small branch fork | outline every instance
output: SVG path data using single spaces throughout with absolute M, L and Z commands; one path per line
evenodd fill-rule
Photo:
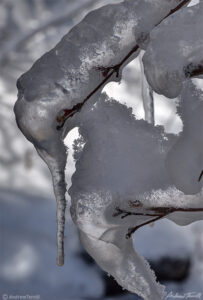
M 57 116 L 56 120 L 58 124 L 56 128 L 58 130 L 62 129 L 67 119 L 72 117 L 76 113 L 80 111 L 83 106 L 100 88 L 104 86 L 105 82 L 106 84 L 110 78 L 111 78 L 115 73 L 117 78 L 119 77 L 119 73 L 120 69 L 125 62 L 139 49 L 139 45 L 136 44 L 130 51 L 122 60 L 120 63 L 114 66 L 106 67 L 98 67 L 97 69 L 102 72 L 102 74 L 104 78 L 98 86 L 80 103 L 77 104 L 70 109 L 64 109 L 62 115 Z M 154 26 L 157 26 L 165 19 L 180 9 L 188 3 L 191 1 L 189 0 L 182 0 L 184 1 L 180 2 L 178 6 L 171 10 L 167 16 L 166 16 L 158 23 Z
M 138 216 L 155 217 L 139 225 L 134 227 L 130 227 L 126 235 L 126 239 L 129 239 L 135 231 L 136 231 L 140 228 L 153 222 L 157 221 L 166 216 L 174 212 L 203 212 L 203 208 L 188 208 L 168 207 L 157 207 L 145 208 L 145 212 L 132 212 L 121 209 L 118 207 L 116 207 L 114 212 L 113 217 L 117 217 L 120 216 L 122 220 L 123 219 L 129 216 Z M 138 207 L 137 204 L 136 207 Z M 133 206 L 132 204 L 131 207 Z

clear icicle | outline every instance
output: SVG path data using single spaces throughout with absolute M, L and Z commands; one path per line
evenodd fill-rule
M 65 216 L 66 201 L 65 196 L 66 191 L 65 176 L 65 171 L 67 157 L 66 148 L 62 140 L 61 133 L 57 131 L 53 125 L 53 119 L 52 102 L 46 102 L 50 105 L 44 109 L 44 102 L 39 100 L 38 105 L 35 105 L 35 102 L 29 102 L 22 96 L 20 91 L 18 99 L 15 105 L 14 110 L 18 126 L 27 139 L 34 145 L 38 153 L 48 166 L 52 176 L 53 184 L 57 205 L 57 248 L 58 246 L 57 265 L 62 266 L 64 262 L 64 238 Z
M 141 71 L 142 77 L 142 92 L 143 106 L 145 114 L 145 120 L 149 123 L 154 125 L 155 121 L 154 116 L 154 103 L 153 90 L 149 84 L 148 85 L 144 71 L 143 62 L 142 64 L 143 51 L 142 51 L 139 58 L 140 60 Z
M 64 263 L 64 238 L 65 222 L 66 200 L 65 195 L 66 191 L 65 174 L 65 165 L 61 165 L 61 161 L 57 161 L 56 157 L 51 156 L 50 154 L 43 149 L 37 149 L 37 151 L 41 158 L 45 161 L 48 166 L 51 173 L 52 177 L 54 192 L 57 204 L 57 258 L 57 262 L 58 266 L 62 266 Z

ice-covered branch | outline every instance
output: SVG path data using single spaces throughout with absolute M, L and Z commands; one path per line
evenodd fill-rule
M 104 78 L 90 93 L 81 103 L 74 106 L 70 109 L 65 109 L 62 115 L 61 115 L 57 117 L 57 121 L 60 125 L 57 125 L 57 130 L 59 130 L 63 127 L 66 120 L 70 117 L 71 117 L 82 108 L 83 104 L 84 104 L 98 91 L 116 74 L 116 77 L 119 78 L 119 73 L 120 71 L 123 67 L 139 49 L 140 48 L 144 47 L 145 48 L 148 42 L 148 36 L 149 32 L 145 30 L 146 31 L 140 31 L 140 35 L 138 35 L 137 40 L 138 44 L 135 45 L 124 57 L 119 63 L 105 67 L 106 66 L 101 66 L 97 67 L 97 70 L 100 70 Z M 173 14 L 184 6 L 188 4 L 191 0 L 183 0 L 176 6 L 172 9 L 170 11 L 167 15 L 162 18 L 156 23 L 154 24 L 155 28 L 158 25 L 169 16 Z M 151 114 L 150 116 L 146 116 L 149 120 L 149 121 L 153 123 L 154 122 L 153 111 L 153 92 L 150 86 L 149 87 L 149 96 L 152 101 L 151 102 L 150 106 Z
M 160 0 L 143 0 L 131 1 L 127 0 L 118 4 L 105 6 L 90 13 L 61 40 L 54 48 L 39 59 L 28 72 L 21 76 L 17 83 L 19 94 L 18 100 L 15 105 L 15 112 L 18 125 L 28 140 L 33 143 L 53 174 L 54 189 L 57 201 L 58 233 L 59 265 L 63 260 L 63 245 L 65 214 L 65 190 L 64 173 L 66 157 L 66 150 L 61 140 L 71 127 L 71 121 L 59 132 L 55 128 L 62 125 L 67 118 L 77 112 L 90 97 L 94 99 L 105 83 L 111 80 L 118 80 L 117 75 L 122 68 L 139 53 L 138 45 L 146 44 L 146 38 L 155 25 L 181 5 L 179 0 L 164 1 Z M 105 77 L 103 72 L 99 71 L 99 68 L 112 69 Z M 183 5 L 190 1 L 182 0 Z M 57 120 L 62 122 L 57 124 Z
M 198 181 L 202 167 L 201 160 L 199 164 L 200 171 L 196 166 L 196 160 L 191 155 L 191 160 L 195 165 L 194 171 L 189 170 L 186 174 L 181 174 L 183 182 L 188 186 L 188 180 L 199 189 L 195 195 L 187 195 L 175 187 L 176 181 L 171 179 L 165 162 L 169 152 L 179 137 L 165 134 L 162 127 L 155 127 L 142 120 L 134 120 L 130 110 L 118 102 L 109 99 L 104 95 L 97 99 L 97 104 L 91 109 L 85 108 L 80 114 L 81 120 L 80 133 L 84 140 L 84 147 L 76 148 L 76 171 L 72 178 L 72 185 L 69 191 L 72 201 L 71 209 L 73 220 L 79 229 L 82 242 L 86 249 L 102 268 L 113 276 L 122 286 L 148 300 L 164 299 L 163 290 L 156 282 L 152 273 L 132 247 L 132 234 L 141 227 L 163 218 L 171 220 L 180 225 L 185 225 L 197 220 L 203 219 L 203 212 L 202 191 L 202 180 Z M 189 99 L 198 92 L 190 87 L 189 91 L 185 91 Z M 198 111 L 200 102 L 201 94 L 195 103 L 191 101 Z M 196 117 L 198 124 L 201 119 Z M 191 112 L 191 105 L 187 108 Z M 178 166 L 177 161 L 174 168 Z M 192 143 L 194 148 L 196 143 Z
M 143 209 L 143 212 L 140 211 L 140 208 L 137 212 L 135 211 L 128 211 L 124 209 L 122 209 L 118 207 L 115 208 L 115 212 L 113 213 L 113 217 L 117 217 L 119 216 L 123 219 L 130 216 L 136 216 L 151 217 L 155 217 L 134 227 L 132 227 L 128 228 L 128 233 L 127 231 L 126 237 L 127 239 L 131 237 L 138 229 L 153 222 L 157 221 L 166 216 L 172 213 L 177 212 L 191 213 L 196 212 L 203 212 L 203 208 L 185 207 L 166 207 L 162 206 L 160 207 L 147 207 Z
M 71 208 L 72 217 L 78 228 L 83 245 L 103 269 L 112 274 L 123 287 L 147 300 L 164 299 L 164 288 L 159 285 L 147 262 L 136 253 L 130 237 L 135 230 L 153 221 L 166 217 L 182 225 L 203 218 L 201 207 L 202 195 L 202 152 L 202 142 L 198 140 L 202 133 L 202 126 L 197 130 L 201 120 L 202 102 L 198 93 L 196 105 L 192 108 L 195 118 L 194 122 L 188 122 L 188 115 L 191 110 L 191 106 L 184 99 L 185 106 L 181 106 L 184 128 L 180 151 L 176 151 L 176 143 L 179 143 L 179 137 L 165 134 L 162 127 L 155 127 L 143 120 L 136 120 L 129 109 L 100 93 L 104 84 L 112 80 L 118 81 L 124 66 L 137 56 L 141 48 L 146 48 L 151 30 L 168 16 L 177 12 L 189 0 L 139 0 L 135 1 L 128 0 L 114 5 L 107 5 L 90 13 L 61 40 L 54 48 L 39 59 L 28 72 L 21 76 L 17 83 L 19 93 L 15 108 L 16 119 L 19 127 L 29 141 L 33 143 L 42 159 L 46 162 L 52 174 L 54 190 L 57 202 L 57 226 L 58 266 L 64 263 L 64 234 L 66 199 L 65 171 L 67 154 L 63 139 L 74 126 L 78 126 L 85 143 L 82 154 L 80 148 L 77 152 L 76 171 L 72 179 L 72 185 L 69 191 L 72 203 Z M 129 199 L 140 199 L 135 203 L 137 207 L 128 207 Z M 186 155 L 184 149 L 190 152 L 191 158 L 185 162 Z M 115 213 L 115 207 L 122 207 L 124 214 L 119 210 Z M 198 134 L 192 134 L 194 127 Z M 126 233 L 129 229 L 128 238 L 126 241 Z M 186 47 L 185 51 L 191 51 Z
M 151 32 L 149 45 L 143 59 L 146 77 L 149 83 L 156 92 L 170 98 L 175 98 L 180 94 L 182 87 L 182 83 L 189 77 L 193 77 L 202 76 L 203 72 L 203 33 L 202 29 L 203 25 L 203 5 L 201 3 L 194 6 L 184 8 L 180 11 L 169 17 Z

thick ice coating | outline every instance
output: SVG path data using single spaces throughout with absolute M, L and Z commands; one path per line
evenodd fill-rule
M 79 229 L 81 242 L 88 252 L 105 271 L 112 275 L 121 286 L 147 300 L 157 300 L 164 299 L 164 287 L 157 283 L 153 272 L 146 261 L 136 252 L 129 234 L 132 229 L 146 222 L 158 218 L 166 217 L 180 225 L 186 225 L 194 221 L 203 219 L 203 211 L 202 190 L 194 195 L 186 195 L 175 186 L 176 181 L 169 176 L 165 161 L 170 150 L 180 137 L 165 134 L 162 127 L 155 127 L 142 120 L 135 120 L 130 109 L 121 104 L 102 95 L 92 109 L 87 105 L 80 117 L 80 132 L 83 138 L 83 143 L 81 137 L 75 145 L 76 171 L 72 178 L 72 186 L 69 191 L 72 202 L 71 212 L 73 220 Z M 196 182 L 199 175 L 197 168 L 194 180 Z M 184 178 L 187 185 L 189 173 Z M 188 143 L 194 141 L 188 136 Z M 171 207 L 175 211 L 169 214 Z M 136 244 L 136 232 L 135 234 L 135 246 Z
M 183 131 L 174 146 L 172 147 L 167 156 L 166 163 L 173 182 L 178 189 L 182 191 L 186 194 L 195 194 L 201 191 L 203 185 L 203 181 L 200 175 L 203 169 L 203 93 L 201 90 L 197 90 L 191 82 L 185 83 L 182 91 L 181 96 L 179 107 L 179 112 L 184 124 Z
M 182 82 L 189 77 L 202 75 L 203 65 L 203 3 L 201 2 L 194 6 L 184 8 L 169 17 L 153 30 L 150 34 L 150 42 L 143 58 L 145 72 L 148 82 L 157 93 L 162 94 L 169 98 L 175 98 L 180 94 L 182 87 Z
M 114 66 L 119 64 L 137 43 L 143 43 L 148 35 L 151 29 L 173 9 L 180 4 L 180 0 L 142 0 L 132 1 L 127 0 L 118 4 L 105 6 L 90 13 L 77 25 L 50 51 L 41 57 L 32 67 L 29 71 L 21 76 L 17 83 L 19 93 L 15 108 L 16 119 L 19 127 L 28 140 L 33 143 L 39 154 L 47 164 L 52 174 L 53 180 L 54 190 L 57 202 L 57 215 L 58 231 L 57 235 L 58 253 L 57 263 L 62 266 L 64 259 L 64 251 L 63 247 L 65 216 L 65 189 L 64 170 L 66 162 L 66 150 L 64 145 L 62 139 L 69 129 L 68 123 L 65 130 L 56 131 L 57 124 L 56 119 L 60 120 L 65 110 L 70 113 L 76 109 L 76 105 L 82 102 L 105 78 L 105 72 L 104 68 Z M 139 51 L 137 51 L 120 67 L 120 71 L 127 62 L 135 57 Z M 118 80 L 115 75 L 110 79 Z
M 76 172 L 72 178 L 72 186 L 69 191 L 72 201 L 71 213 L 73 219 L 79 229 L 81 242 L 88 252 L 104 270 L 113 276 L 122 287 L 147 299 L 164 299 L 164 287 L 157 283 L 155 276 L 149 265 L 134 249 L 132 239 L 125 239 L 129 227 L 133 227 L 149 219 L 149 217 L 138 216 L 121 219 L 120 217 L 113 216 L 117 206 L 123 209 L 129 209 L 129 200 L 133 202 L 146 192 L 163 187 L 167 188 L 169 179 L 164 166 L 165 149 L 168 143 L 167 139 L 161 139 L 161 135 L 165 136 L 161 128 L 155 128 L 144 121 L 136 121 L 130 110 L 123 105 L 102 95 L 92 111 L 86 106 L 81 117 L 80 132 L 84 139 L 84 149 L 77 142 L 76 153 Z

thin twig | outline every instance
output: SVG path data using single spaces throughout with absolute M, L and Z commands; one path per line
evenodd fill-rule
M 114 217 L 121 216 L 121 219 L 123 219 L 129 216 L 135 215 L 138 216 L 160 216 L 160 213 L 155 214 L 153 213 L 154 214 L 150 213 L 136 212 L 131 212 L 124 210 L 123 210 L 118 207 L 116 207 L 116 211 L 112 216 Z
M 114 214 L 112 216 L 114 217 L 121 216 L 122 219 L 127 217 L 130 216 L 136 215 L 143 216 L 159 216 L 163 214 L 166 214 L 176 212 L 203 212 L 203 208 L 190 208 L 172 207 L 149 207 L 143 208 L 147 211 L 155 212 L 157 214 L 152 213 L 140 212 L 133 212 L 122 209 L 121 210 L 118 206 L 114 209 L 116 210 Z
M 147 221 L 148 222 L 145 222 L 137 226 L 129 228 L 128 231 L 128 233 L 126 235 L 126 239 L 132 238 L 131 237 L 133 233 L 134 235 L 135 231 L 136 231 L 140 228 L 151 223 L 156 221 L 159 220 L 167 215 L 168 214 L 162 214 L 164 215 L 160 215 L 157 217 Z
M 183 208 L 165 207 L 157 207 L 153 208 L 148 208 L 148 210 L 150 210 L 158 212 L 159 214 L 156 218 L 149 220 L 137 226 L 129 228 L 128 231 L 128 233 L 126 235 L 126 239 L 129 239 L 135 232 L 136 231 L 140 228 L 151 223 L 161 219 L 162 218 L 174 212 L 203 212 L 203 208 Z M 143 213 L 143 216 L 147 216 L 147 214 Z
M 190 0 L 185 0 L 181 2 L 178 6 L 171 10 L 167 16 L 165 16 L 159 23 L 158 22 L 156 26 L 160 24 L 160 23 L 171 15 L 178 11 L 179 10 L 184 6 L 190 2 L 192 1 Z
M 156 221 L 174 212 L 203 212 L 203 208 L 193 208 L 169 207 L 146 207 L 145 210 L 154 212 L 156 213 L 150 213 L 142 212 L 136 213 L 138 212 L 131 212 L 117 207 L 115 208 L 116 212 L 113 215 L 113 217 L 116 217 L 121 216 L 121 219 L 123 219 L 129 216 L 134 216 L 157 217 L 143 223 L 139 225 L 134 227 L 130 227 L 128 230 L 128 233 L 126 234 L 126 238 L 129 239 L 135 231 L 144 226 L 151 223 Z
M 203 175 L 203 170 L 202 170 L 198 179 L 198 181 L 199 183 Z
M 203 208 L 189 208 L 173 207 L 154 207 L 146 209 L 149 210 L 162 213 L 166 213 L 181 212 L 203 212 Z

